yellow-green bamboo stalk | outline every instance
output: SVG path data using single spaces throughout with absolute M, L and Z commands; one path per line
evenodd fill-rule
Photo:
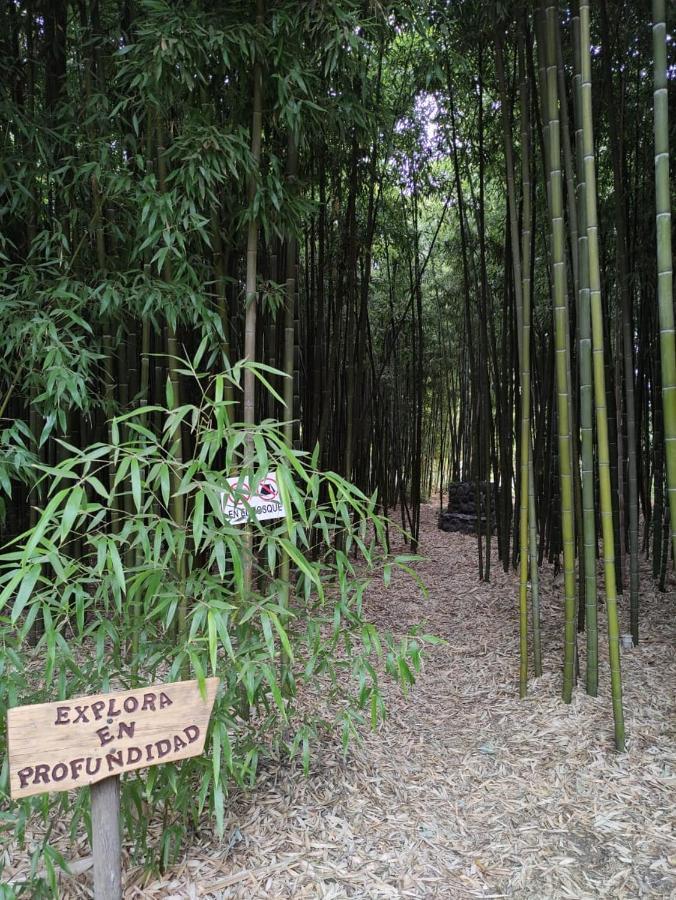
M 591 85 L 589 0 L 580 0 L 580 46 L 583 152 L 586 192 L 586 207 L 593 358 L 593 371 L 598 447 L 599 484 L 603 549 L 612 701 L 615 727 L 615 745 L 618 751 L 624 751 L 625 741 L 618 625 L 612 502 L 604 362 L 603 312 L 601 300 L 595 168 Z
M 673 303 L 673 277 L 671 239 L 671 218 L 669 172 L 668 94 L 667 79 L 665 0 L 653 0 L 654 105 L 655 174 L 657 250 L 659 324 L 660 328 L 660 345 L 667 481 L 671 528 L 672 550 L 676 560 L 676 338 Z
M 582 83 L 579 34 L 579 15 L 576 11 L 573 20 L 575 70 L 574 81 L 577 183 L 579 283 L 578 303 L 580 420 L 582 475 L 583 541 L 585 596 L 585 618 L 587 653 L 586 682 L 587 693 L 596 697 L 598 686 L 598 637 L 597 614 L 596 541 L 593 457 L 593 408 L 592 357 L 586 195 L 583 148 L 581 87 Z
M 556 45 L 556 18 L 559 12 L 557 3 L 549 2 L 545 10 L 546 48 L 546 106 L 549 125 L 548 150 L 552 236 L 551 245 L 553 288 L 556 387 L 557 393 L 557 414 L 563 555 L 565 624 L 564 629 L 564 664 L 562 697 L 565 702 L 571 702 L 574 677 L 576 644 L 575 625 L 576 602 L 575 569 L 574 487 L 573 483 L 569 383 L 569 322 L 565 274 L 563 201 L 558 100 Z

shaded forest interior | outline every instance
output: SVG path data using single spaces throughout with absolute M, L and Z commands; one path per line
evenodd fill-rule
M 91 669 L 78 668 L 79 686 L 101 686 L 111 641 L 115 670 L 148 677 L 168 657 L 171 675 L 203 675 L 220 653 L 252 653 L 228 684 L 243 720 L 252 706 L 279 711 L 295 689 L 294 656 L 287 635 L 295 596 L 320 596 L 326 550 L 342 590 L 369 516 L 384 544 L 395 519 L 418 547 L 421 503 L 461 481 L 495 500 L 484 505 L 477 536 L 478 578 L 489 581 L 494 546 L 503 567 L 520 571 L 521 695 L 540 667 L 538 568 L 562 570 L 561 602 L 565 610 L 563 701 L 569 702 L 578 677 L 593 696 L 598 687 L 598 628 L 608 629 L 616 747 L 624 748 L 620 655 L 620 618 L 640 642 L 642 557 L 662 592 L 672 585 L 676 547 L 676 385 L 669 152 L 674 132 L 674 46 L 663 0 L 542 0 L 532 3 L 245 0 L 4 0 L 0 13 L 0 493 L 3 558 L 0 630 L 45 652 L 45 681 L 71 678 L 63 634 L 72 627 L 99 648 Z M 270 537 L 249 528 L 218 538 L 218 506 L 196 488 L 241 471 L 262 471 L 275 462 L 285 497 L 301 524 Z M 89 613 L 90 587 L 47 601 L 50 584 L 85 583 L 104 578 L 128 630 L 105 623 L 106 598 L 94 632 Z M 239 769 L 226 748 L 230 711 L 214 726 L 231 774 L 244 780 L 256 769 L 257 751 L 243 739 Z M 272 597 L 250 646 L 253 617 L 234 612 L 232 595 Z M 204 613 L 199 600 L 216 571 L 227 588 Z M 222 816 L 223 789 L 204 775 L 203 794 Z M 17 673 L 0 691 L 5 706 L 27 689 Z M 360 683 L 361 702 L 377 720 L 380 700 Z M 410 678 L 410 647 L 394 667 L 403 682 Z M 309 505 L 331 505 L 333 519 L 301 513 Z M 166 658 L 158 649 L 169 637 L 181 650 Z M 6 646 L 0 660 L 16 673 L 19 665 Z M 305 752 L 309 732 L 300 729 L 294 748 Z

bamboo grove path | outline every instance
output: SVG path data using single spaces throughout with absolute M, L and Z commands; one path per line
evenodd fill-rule
M 591 699 L 577 686 L 570 707 L 560 702 L 563 613 L 560 585 L 554 594 L 551 572 L 543 571 L 545 675 L 530 686 L 527 700 L 518 700 L 518 645 L 515 573 L 504 574 L 495 563 L 490 586 L 476 581 L 475 538 L 442 533 L 436 529 L 436 507 L 422 509 L 421 574 L 430 588 L 426 600 L 402 577 L 387 590 L 375 586 L 369 597 L 373 621 L 398 631 L 420 620 L 449 643 L 428 650 L 423 673 L 406 701 L 395 689 L 389 691 L 390 719 L 343 760 L 339 745 L 324 745 L 314 756 L 307 779 L 297 765 L 266 763 L 256 791 L 232 795 L 225 841 L 217 841 L 207 825 L 188 850 L 184 862 L 171 869 L 161 881 L 148 880 L 141 869 L 129 869 L 125 897 L 134 898 L 373 898 L 606 898 L 673 897 L 676 892 L 675 791 L 676 786 L 674 594 L 642 593 L 646 611 L 642 646 L 622 653 L 629 752 L 620 756 L 613 751 L 607 664 L 601 671 L 599 699 Z M 89 897 L 87 872 L 63 882 L 64 896 Z M 628 611 L 622 602 L 622 631 L 627 631 Z

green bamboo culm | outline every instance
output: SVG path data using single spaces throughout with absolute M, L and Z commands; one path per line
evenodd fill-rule
M 588 246 L 588 254 L 593 360 L 593 375 L 597 430 L 600 507 L 604 565 L 612 701 L 615 731 L 615 746 L 618 751 L 625 751 L 625 739 L 619 640 L 611 483 L 604 361 L 603 311 L 601 297 L 597 212 L 596 203 L 596 181 L 592 108 L 590 46 L 590 20 L 588 0 L 580 0 L 580 40 L 582 124 Z
M 530 406 L 531 279 L 531 236 L 532 222 L 531 199 L 529 96 L 527 77 L 524 70 L 523 47 L 519 47 L 522 72 L 520 88 L 520 124 L 522 159 L 522 178 L 521 287 L 521 339 L 520 346 L 521 368 L 521 464 L 519 533 L 520 555 L 520 621 L 521 643 L 520 694 L 524 698 L 527 688 L 527 616 L 529 561 L 530 565 L 534 670 L 536 678 L 542 674 L 538 587 L 537 552 L 533 545 L 535 518 L 533 466 L 530 449 L 531 441 Z
M 291 447 L 293 443 L 294 393 L 294 378 L 295 306 L 297 250 L 296 234 L 290 233 L 287 238 L 286 249 L 285 296 L 284 313 L 284 333 L 283 370 L 286 376 L 283 389 L 283 396 L 285 408 L 285 420 L 283 428 L 286 443 Z M 297 177 L 298 159 L 297 143 L 294 134 L 290 131 L 288 140 L 286 179 L 292 191 Z
M 571 702 L 575 670 L 576 638 L 575 627 L 576 603 L 574 501 L 569 384 L 569 318 L 567 302 L 564 235 L 563 201 L 558 100 L 556 41 L 556 18 L 559 13 L 558 4 L 549 3 L 545 9 L 546 104 L 548 124 L 548 143 L 551 225 L 551 248 L 553 283 L 554 329 L 556 371 L 557 413 L 564 583 L 564 664 L 562 697 L 565 703 Z
M 532 446 L 529 446 L 529 463 L 528 476 L 529 480 L 528 517 L 530 571 L 532 630 L 534 675 L 539 678 L 542 674 L 542 660 L 539 589 L 537 515 L 537 511 L 535 503 L 535 489 Z
M 286 253 L 283 359 L 283 370 L 286 377 L 284 381 L 283 396 L 285 406 L 283 432 L 285 441 L 290 449 L 293 445 L 294 390 L 295 299 L 296 284 L 297 244 L 296 235 L 292 233 L 287 236 Z M 290 596 L 290 559 L 288 553 L 283 553 L 280 565 L 280 581 L 281 589 L 280 604 L 284 611 L 281 619 L 285 627 L 288 620 L 288 612 Z M 291 130 L 288 136 L 286 177 L 291 187 L 297 178 L 298 153 L 296 137 Z M 283 690 L 287 686 L 290 661 L 285 650 L 281 656 L 281 681 Z
M 221 347 L 224 363 L 229 363 L 231 355 L 230 342 L 230 330 L 229 311 L 226 290 L 226 268 L 224 244 L 220 221 L 219 210 L 214 208 L 211 215 L 211 231 L 214 250 L 214 277 L 217 308 L 223 333 Z M 233 389 L 230 380 L 226 379 L 224 387 L 224 398 L 227 404 L 233 404 Z
M 139 393 L 137 399 L 138 407 L 143 408 L 148 403 L 149 381 L 150 337 L 150 318 L 145 318 L 142 326 L 141 349 L 141 357 Z M 131 643 L 132 670 L 131 668 L 132 686 L 136 686 L 137 680 L 140 639 L 143 626 L 142 604 L 139 597 L 135 598 L 132 616 L 133 626 Z M 135 552 L 135 563 L 137 567 L 141 567 L 143 560 L 143 551 L 141 546 L 137 546 Z M 140 423 L 145 426 L 147 417 L 145 414 L 139 417 Z
M 529 410 L 530 388 L 529 354 L 530 342 L 530 307 L 529 296 L 524 302 L 524 288 L 519 245 L 514 166 L 510 114 L 504 65 L 503 43 L 500 22 L 495 30 L 495 62 L 501 102 L 508 205 L 518 340 L 518 349 L 521 383 L 521 425 L 519 535 L 520 544 L 519 621 L 519 646 L 520 660 L 519 691 L 521 699 L 527 695 L 528 667 L 528 516 L 529 504 L 528 479 L 530 459 L 530 431 Z M 529 208 L 526 212 L 526 200 L 524 195 L 523 231 L 530 231 Z M 523 159 L 527 161 L 527 156 L 522 134 L 522 147 Z M 521 123 L 523 128 L 524 112 L 522 95 L 521 100 Z
M 520 88 L 521 120 L 520 125 L 522 152 L 522 191 L 523 195 L 522 216 L 522 297 L 527 299 L 527 311 L 528 331 L 523 333 L 523 342 L 529 348 L 528 371 L 529 390 L 528 397 L 530 407 L 530 337 L 532 284 L 531 279 L 532 204 L 531 157 L 530 93 L 525 61 L 525 48 L 523 44 L 526 34 L 525 21 L 521 38 L 522 76 Z M 542 659 L 540 617 L 537 521 L 533 459 L 531 439 L 530 408 L 529 409 L 528 440 L 528 520 L 530 568 L 532 632 L 534 676 L 539 678 L 542 674 Z
M 150 379 L 151 323 L 150 317 L 145 316 L 142 323 L 139 382 L 139 389 L 136 401 L 139 408 L 145 407 L 149 401 Z M 141 599 L 137 596 L 133 600 L 131 651 L 132 664 L 131 671 L 131 686 L 138 684 L 138 661 L 140 657 L 139 651 L 143 626 L 143 612 Z M 151 159 L 156 149 L 157 133 L 157 115 L 155 109 L 149 106 L 147 112 L 148 122 L 145 149 L 148 158 Z M 138 544 L 135 550 L 135 565 L 140 568 L 143 563 L 143 548 Z M 148 248 L 145 252 L 145 260 L 144 267 L 149 274 L 151 253 Z M 139 417 L 139 423 L 146 428 L 148 417 L 145 413 Z M 167 176 L 163 167 L 161 173 L 162 177 Z M 158 176 L 160 171 L 158 166 Z
M 654 107 L 655 175 L 658 294 L 662 388 L 667 482 L 670 516 L 672 551 L 676 560 L 676 339 L 673 304 L 673 270 L 672 265 L 669 160 L 668 107 L 665 0 L 653 0 Z
M 167 320 L 166 329 L 167 387 L 171 394 L 168 406 L 175 409 L 181 405 L 178 342 L 175 324 Z M 174 466 L 170 466 L 171 515 L 181 541 L 185 531 L 185 504 L 183 494 L 179 492 L 179 478 Z M 167 192 L 166 150 L 163 125 L 157 116 L 157 158 L 158 188 L 161 195 Z M 188 610 L 186 597 L 182 596 L 178 605 L 177 618 L 177 638 L 179 646 L 186 644 L 188 635 L 187 624 Z M 172 455 L 179 468 L 183 461 L 181 428 L 179 424 L 172 449 Z M 177 552 L 177 576 L 179 583 L 184 583 L 186 571 L 186 562 L 182 545 Z M 162 263 L 161 276 L 164 282 L 168 284 L 172 282 L 172 268 L 168 255 Z M 180 673 L 183 678 L 189 677 L 189 664 L 186 658 Z
M 261 60 L 258 55 L 254 64 L 253 79 L 251 153 L 254 165 L 248 184 L 248 202 L 250 213 L 247 236 L 246 267 L 246 303 L 244 337 L 244 357 L 254 363 L 256 356 L 258 235 L 259 227 L 258 217 L 252 213 L 257 190 L 257 177 L 260 166 L 262 139 L 262 105 L 263 77 Z M 243 399 L 244 422 L 249 428 L 245 437 L 243 467 L 246 477 L 251 478 L 253 474 L 254 447 L 252 429 L 255 423 L 255 376 L 252 369 L 246 368 L 244 374 Z M 250 593 L 253 585 L 254 554 L 252 529 L 247 525 L 245 532 L 244 587 L 245 597 Z M 260 33 L 264 25 L 264 11 L 263 0 L 256 0 L 256 26 Z
M 586 637 L 587 654 L 586 667 L 586 690 L 589 695 L 596 696 L 598 691 L 598 624 L 597 620 L 596 533 L 594 486 L 592 352 L 586 200 L 586 186 L 584 168 L 582 116 L 582 82 L 579 35 L 580 31 L 579 15 L 575 14 L 573 19 L 575 72 L 574 85 L 576 141 L 579 281 L 578 302 L 580 422 L 582 483 L 583 535 Z

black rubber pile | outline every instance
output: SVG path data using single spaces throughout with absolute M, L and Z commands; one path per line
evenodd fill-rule
M 466 534 L 474 534 L 477 530 L 477 497 L 476 484 L 472 482 L 453 482 L 449 484 L 447 509 L 439 514 L 439 529 L 448 532 L 458 532 Z M 480 482 L 479 487 L 479 494 L 481 498 L 481 508 L 478 525 L 485 532 L 486 523 L 485 516 L 487 487 L 486 482 Z M 491 483 L 489 492 L 491 500 L 491 522 L 494 529 L 495 517 L 495 501 L 494 488 Z

